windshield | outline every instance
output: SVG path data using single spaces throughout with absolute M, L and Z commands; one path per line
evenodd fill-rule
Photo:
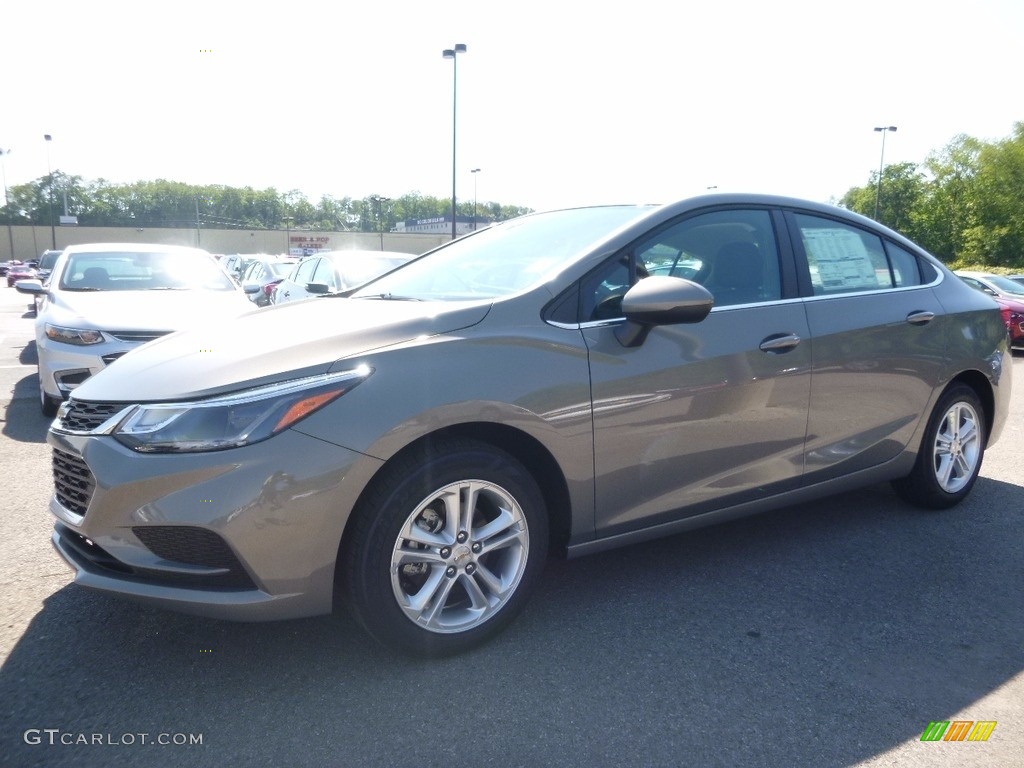
M 284 278 L 295 265 L 295 261 L 282 261 L 278 262 L 268 262 L 267 266 L 269 270 L 275 278 Z
M 574 258 L 624 225 L 650 212 L 651 206 L 610 206 L 566 210 L 529 215 L 498 224 L 453 242 L 370 283 L 354 293 L 352 298 L 386 298 L 432 300 L 476 300 L 500 297 L 520 291 L 558 272 Z
M 52 269 L 57 259 L 60 255 L 62 251 L 50 250 L 43 253 L 39 261 L 39 269 Z
M 1024 285 L 1006 277 L 992 275 L 987 278 L 997 290 L 1003 293 L 1011 294 L 1017 296 L 1024 296 Z
M 60 288 L 72 291 L 178 290 L 200 289 L 211 290 L 234 290 L 234 284 L 211 257 L 201 252 L 124 252 L 83 252 L 69 254 L 61 275 Z

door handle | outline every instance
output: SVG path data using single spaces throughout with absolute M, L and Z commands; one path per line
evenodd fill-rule
M 909 314 L 906 319 L 910 324 L 919 325 L 923 325 L 928 323 L 935 317 L 935 313 L 930 311 L 916 311 Z
M 796 334 L 791 333 L 787 334 L 777 334 L 767 337 L 760 344 L 758 348 L 767 353 L 781 354 L 789 351 L 794 348 L 801 342 L 801 338 Z

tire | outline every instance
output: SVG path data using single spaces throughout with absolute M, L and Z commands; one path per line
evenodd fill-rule
M 960 503 L 970 492 L 979 474 L 983 459 L 987 437 L 982 407 L 974 389 L 962 384 L 957 384 L 947 390 L 939 400 L 929 420 L 918 457 L 912 472 L 906 477 L 892 483 L 895 490 L 906 501 L 920 507 L 932 509 L 945 509 Z
M 57 414 L 58 409 L 63 400 L 53 398 L 47 394 L 43 388 L 41 380 L 41 372 L 40 374 L 39 387 L 40 403 L 41 413 L 48 418 L 54 418 Z
M 464 651 L 500 633 L 521 610 L 544 568 L 548 547 L 548 522 L 543 497 L 528 471 L 508 454 L 485 443 L 463 439 L 437 441 L 424 450 L 396 459 L 357 507 L 341 548 L 340 587 L 356 620 L 380 643 L 415 656 L 442 656 Z

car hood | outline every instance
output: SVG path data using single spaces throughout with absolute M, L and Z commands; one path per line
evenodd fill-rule
M 186 329 L 194 325 L 243 313 L 252 310 L 252 304 L 241 291 L 170 290 L 155 291 L 91 291 L 87 292 L 53 291 L 40 321 L 80 328 L 113 331 L 168 332 Z
M 255 311 L 218 324 L 169 335 L 135 349 L 75 389 L 74 399 L 95 402 L 141 402 L 174 401 L 207 397 L 292 378 L 328 372 L 336 361 L 386 346 L 463 329 L 478 323 L 489 313 L 490 302 L 465 303 L 402 301 L 324 297 Z

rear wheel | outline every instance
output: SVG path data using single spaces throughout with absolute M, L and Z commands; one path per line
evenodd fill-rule
M 986 442 L 985 424 L 981 404 L 974 390 L 966 385 L 958 384 L 949 389 L 939 400 L 929 420 L 917 461 L 911 473 L 905 478 L 893 482 L 893 486 L 900 496 L 914 505 L 935 509 L 947 508 L 959 503 L 968 495 L 976 480 L 981 468 Z
M 465 650 L 494 636 L 510 623 L 526 601 L 545 564 L 548 542 L 547 517 L 542 496 L 531 476 L 513 457 L 491 446 L 471 440 L 449 440 L 432 444 L 429 450 L 396 460 L 355 513 L 342 554 L 343 588 L 356 619 L 380 642 L 411 654 L 425 656 L 445 655 Z

